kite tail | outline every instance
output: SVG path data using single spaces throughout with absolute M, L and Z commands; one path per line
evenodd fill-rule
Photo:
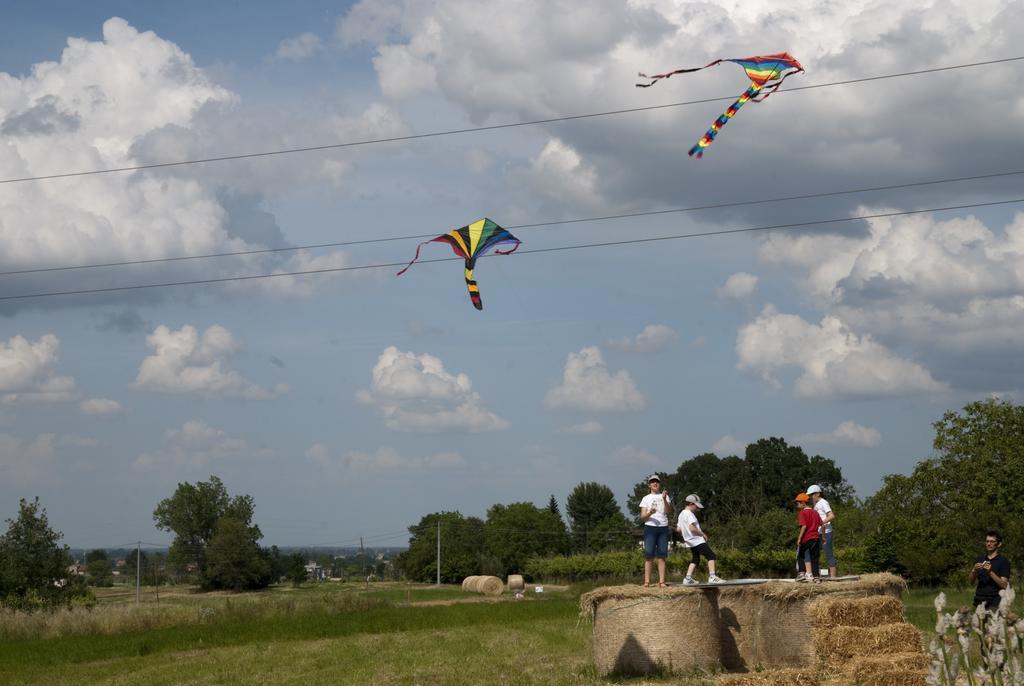
M 652 86 L 660 80 L 669 78 L 674 75 L 679 74 L 696 72 L 721 63 L 724 60 L 717 60 L 702 67 L 692 68 L 684 68 L 660 74 L 653 75 L 649 75 L 639 72 L 638 77 L 652 80 L 649 83 L 636 83 L 636 87 L 648 88 Z
M 718 117 L 701 139 L 688 151 L 688 154 L 698 159 L 702 158 L 704 151 L 714 140 L 718 133 L 748 100 L 755 99 L 763 87 L 753 83 L 733 104 L 728 107 L 724 113 Z
M 425 241 L 421 243 L 417 246 L 415 255 L 412 261 L 396 274 L 397 277 L 405 273 L 419 258 L 420 254 L 420 250 L 422 246 L 434 241 L 436 239 L 430 239 L 432 240 Z
M 482 301 L 479 293 L 479 289 L 477 284 L 473 277 L 473 272 L 475 265 L 475 259 L 467 259 L 465 262 L 465 278 L 467 287 L 472 303 L 477 310 L 482 310 Z

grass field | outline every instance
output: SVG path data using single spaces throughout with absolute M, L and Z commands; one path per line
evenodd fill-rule
M 254 683 L 291 684 L 610 684 L 596 675 L 589 657 L 590 626 L 578 622 L 578 588 L 544 593 L 520 601 L 487 599 L 463 593 L 458 587 L 383 583 L 368 586 L 356 584 L 318 584 L 299 589 L 283 588 L 252 594 L 197 594 L 188 589 L 162 589 L 159 606 L 150 588 L 141 607 L 134 606 L 134 591 L 103 589 L 96 608 L 51 616 L 0 615 L 0 684 L 243 684 Z M 929 634 L 936 620 L 932 603 L 937 591 L 925 589 L 906 594 L 907 619 Z M 623 682 L 701 685 L 704 679 L 676 677 Z M 971 592 L 946 590 L 952 607 L 969 602 Z

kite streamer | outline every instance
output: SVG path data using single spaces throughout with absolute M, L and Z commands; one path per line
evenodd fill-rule
M 434 242 L 449 243 L 456 255 L 465 259 L 465 281 L 473 305 L 478 311 L 483 308 L 478 286 L 473 275 L 476 259 L 493 249 L 495 254 L 506 255 L 513 253 L 521 244 L 520 240 L 488 218 L 483 218 L 473 223 L 421 243 L 417 247 L 415 257 L 407 266 L 397 273 L 399 276 L 404 273 L 418 260 L 421 246 Z M 497 250 L 496 246 L 506 243 L 514 243 L 513 248 L 506 250 Z
M 650 83 L 635 85 L 645 88 L 652 86 L 660 80 L 669 78 L 674 75 L 699 71 L 726 62 L 731 62 L 742 66 L 751 82 L 747 90 L 719 116 L 700 140 L 689 150 L 688 154 L 698 159 L 702 158 L 704 151 L 714 140 L 720 130 L 739 110 L 748 101 L 760 102 L 776 91 L 785 79 L 794 74 L 805 71 L 799 62 L 788 53 L 775 54 L 736 59 L 719 59 L 702 67 L 678 69 L 670 72 L 649 76 L 641 73 L 639 77 L 650 79 Z

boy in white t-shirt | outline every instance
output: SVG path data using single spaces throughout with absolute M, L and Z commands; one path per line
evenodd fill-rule
M 706 535 L 700 526 L 695 513 L 697 509 L 704 509 L 698 494 L 692 494 L 685 498 L 686 506 L 681 510 L 678 520 L 678 528 L 683 538 L 684 545 L 691 550 L 692 560 L 688 567 L 684 581 L 684 585 L 695 585 L 699 583 L 693 578 L 693 574 L 700 561 L 702 554 L 707 561 L 709 573 L 708 583 L 714 584 L 724 582 L 716 573 L 716 556 L 708 544 Z
M 666 560 L 668 553 L 669 523 L 668 516 L 672 509 L 671 500 L 667 493 L 661 491 L 660 477 L 653 473 L 648 479 L 650 492 L 640 500 L 640 518 L 644 523 L 644 587 L 651 586 L 651 575 L 654 557 L 658 562 L 659 586 L 665 587 Z
M 828 561 L 829 577 L 837 577 L 837 563 L 833 547 L 833 532 L 832 523 L 834 519 L 834 514 L 828 502 L 823 496 L 821 487 L 815 484 L 808 487 L 806 492 L 811 497 L 814 510 L 819 514 L 822 524 L 819 530 L 822 545 L 822 549 Z

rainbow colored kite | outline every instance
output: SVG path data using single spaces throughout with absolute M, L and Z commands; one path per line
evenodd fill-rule
M 465 281 L 474 307 L 478 310 L 482 310 L 482 303 L 477 284 L 473 277 L 473 272 L 476 260 L 500 244 L 511 243 L 516 244 L 509 250 L 494 250 L 495 254 L 506 255 L 513 253 L 522 242 L 508 231 L 486 217 L 473 223 L 426 241 L 418 245 L 414 259 L 396 275 L 401 275 L 418 260 L 421 247 L 431 242 L 449 243 L 456 255 L 465 259 Z
M 775 54 L 736 59 L 719 59 L 702 67 L 678 69 L 670 72 L 650 76 L 640 73 L 639 77 L 651 79 L 650 83 L 635 85 L 646 89 L 661 79 L 666 79 L 676 74 L 696 72 L 726 62 L 731 62 L 742 66 L 751 82 L 750 87 L 720 115 L 700 140 L 689 150 L 688 155 L 701 159 L 707 147 L 711 145 L 720 130 L 738 111 L 747 101 L 760 102 L 776 91 L 788 76 L 805 71 L 799 62 L 788 53 Z

